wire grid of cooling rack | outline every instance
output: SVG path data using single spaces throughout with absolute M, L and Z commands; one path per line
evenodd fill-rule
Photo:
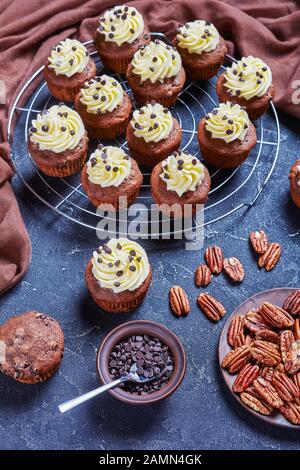
M 44 71 L 42 66 L 28 80 L 20 91 L 12 107 L 8 123 L 8 136 L 11 136 L 13 118 L 16 112 L 21 113 L 16 129 L 21 125 L 21 134 L 19 128 L 17 143 L 11 142 L 11 157 L 17 173 L 27 188 L 41 201 L 58 214 L 90 229 L 98 229 L 98 224 L 101 217 L 89 202 L 81 186 L 79 174 L 64 178 L 50 178 L 43 174 L 38 168 L 28 152 L 27 147 L 28 130 L 32 119 L 40 112 L 58 102 L 50 95 L 45 81 L 41 81 L 24 108 L 17 106 L 29 86 Z M 252 207 L 263 191 L 273 172 L 279 154 L 280 136 L 280 125 L 274 105 L 271 102 L 270 111 L 256 122 L 258 141 L 256 146 L 244 164 L 232 170 L 220 170 L 208 166 L 212 181 L 212 186 L 207 203 L 204 208 L 204 219 L 200 224 L 194 217 L 192 229 L 203 227 L 229 216 L 240 209 Z M 205 84 L 188 81 L 171 110 L 182 127 L 183 137 L 181 149 L 201 158 L 197 141 L 197 127 L 199 120 L 218 104 L 218 100 L 215 91 L 216 76 Z M 139 210 L 154 211 L 150 188 L 150 169 L 142 168 L 144 178 L 141 190 L 136 202 L 144 205 Z M 91 40 L 84 43 L 97 64 L 97 73 L 110 73 L 104 69 Z M 106 145 L 117 145 L 127 150 L 126 138 L 122 136 L 113 142 L 100 142 Z M 125 90 L 131 95 L 127 82 L 121 75 L 110 74 L 117 78 Z M 90 140 L 89 155 L 97 146 L 100 141 Z M 162 234 L 148 232 L 142 238 L 154 238 Z M 171 228 L 167 234 L 172 235 L 182 233 L 184 229 L 176 230 Z M 157 37 L 168 42 L 162 33 L 152 33 L 153 38 Z M 257 176 L 257 169 L 263 166 L 264 171 Z M 227 55 L 226 61 L 231 62 L 236 60 Z M 255 175 L 259 182 L 253 182 Z M 119 231 L 120 236 L 128 234 Z M 149 224 L 149 221 L 140 222 Z

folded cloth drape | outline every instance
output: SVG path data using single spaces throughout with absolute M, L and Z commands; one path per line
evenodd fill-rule
M 16 91 L 23 81 L 47 58 L 50 48 L 65 37 L 76 35 L 81 40 L 89 40 L 98 24 L 98 17 L 103 10 L 116 4 L 126 4 L 137 7 L 142 13 L 151 30 L 164 32 L 170 38 L 174 35 L 178 24 L 198 18 L 210 20 L 215 24 L 227 42 L 231 53 L 239 56 L 252 54 L 265 60 L 272 68 L 276 93 L 275 103 L 279 108 L 296 117 L 300 117 L 300 52 L 300 0 L 264 0 L 248 0 L 244 2 L 237 0 L 137 0 L 125 2 L 121 0 L 35 0 L 1 0 L 0 29 L 0 86 L 4 83 L 7 91 L 7 103 L 11 103 Z M 7 289 L 17 282 L 24 273 L 29 262 L 30 252 L 28 237 L 9 183 L 11 172 L 7 163 L 0 161 L 0 293 Z M 8 107 L 0 104 L 1 136 L 0 157 L 7 161 L 9 157 L 9 148 L 6 141 L 5 130 Z

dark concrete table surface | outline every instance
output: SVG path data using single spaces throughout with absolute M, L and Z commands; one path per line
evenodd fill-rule
M 284 430 L 266 425 L 243 410 L 227 390 L 220 375 L 217 357 L 217 344 L 224 321 L 211 324 L 197 308 L 196 299 L 199 290 L 193 284 L 193 271 L 203 258 L 203 251 L 185 251 L 181 242 L 143 241 L 154 270 L 154 278 L 145 302 L 135 313 L 112 316 L 101 313 L 87 293 L 83 278 L 84 268 L 93 250 L 100 243 L 95 234 L 60 217 L 43 205 L 15 178 L 14 185 L 20 206 L 32 243 L 32 260 L 28 273 L 18 285 L 0 298 L 1 321 L 21 312 L 33 309 L 50 314 L 60 321 L 65 333 L 65 356 L 57 374 L 48 382 L 32 386 L 21 385 L 4 376 L 0 376 L 0 447 L 5 449 L 228 449 L 299 449 L 300 430 Z M 233 287 L 223 275 L 215 278 L 207 290 L 220 298 L 228 310 L 227 315 L 246 298 L 261 290 L 283 286 L 296 287 L 300 285 L 299 270 L 300 212 L 289 199 L 288 169 L 299 154 L 300 137 L 297 122 L 281 115 L 281 147 L 279 159 L 272 177 L 257 204 L 248 211 L 241 211 L 205 229 L 205 247 L 213 243 L 221 244 L 226 255 L 237 255 L 245 264 L 246 276 L 242 285 Z M 96 351 L 103 337 L 116 325 L 134 318 L 158 321 L 172 329 L 181 339 L 186 349 L 188 364 L 185 379 L 176 393 L 163 403 L 143 408 L 136 408 L 123 404 L 107 394 L 93 400 L 65 415 L 60 414 L 57 405 L 89 390 L 98 385 L 95 364 Z M 271 274 L 259 270 L 248 244 L 248 231 L 261 227 L 265 228 L 271 240 L 281 242 L 284 256 Z M 174 284 L 183 285 L 191 300 L 191 313 L 187 318 L 178 320 L 170 313 L 168 305 L 168 290 Z

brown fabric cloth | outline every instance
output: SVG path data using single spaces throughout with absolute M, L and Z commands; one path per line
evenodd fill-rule
M 248 0 L 244 2 L 236 0 L 137 0 L 125 2 L 113 0 L 14 0 L 0 0 L 1 11 L 0 18 L 0 79 L 5 81 L 7 92 L 7 101 L 11 101 L 21 83 L 36 69 L 42 64 L 49 54 L 50 48 L 65 37 L 76 35 L 82 41 L 90 39 L 98 23 L 98 16 L 103 10 L 118 3 L 136 6 L 142 13 L 151 30 L 164 32 L 169 38 L 173 37 L 178 24 L 198 18 L 212 20 L 226 40 L 231 54 L 239 56 L 252 54 L 265 60 L 272 68 L 276 93 L 275 102 L 279 108 L 299 118 L 300 114 L 300 105 L 292 104 L 293 82 L 300 79 L 300 21 L 299 0 L 284 1 L 274 0 Z M 0 292 L 10 287 L 24 274 L 30 257 L 29 241 L 9 184 L 11 173 L 7 164 L 1 160 L 0 189 Z M 9 151 L 4 132 L 8 110 L 0 105 L 1 133 L 0 156 L 8 161 Z

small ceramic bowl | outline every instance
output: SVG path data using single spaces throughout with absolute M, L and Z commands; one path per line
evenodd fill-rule
M 175 367 L 172 375 L 166 386 L 159 390 L 147 395 L 136 395 L 125 391 L 120 388 L 110 389 L 110 393 L 115 397 L 124 402 L 135 405 L 142 405 L 155 403 L 169 396 L 178 388 L 182 381 L 186 370 L 186 357 L 184 349 L 179 339 L 174 333 L 164 326 L 156 322 L 145 320 L 138 320 L 128 322 L 119 326 L 110 332 L 104 339 L 98 350 L 97 357 L 97 371 L 100 377 L 100 381 L 104 384 L 108 383 L 112 381 L 109 371 L 108 363 L 110 354 L 116 344 L 127 337 L 133 335 L 142 334 L 146 334 L 157 337 L 164 343 L 169 346 L 174 358 Z

